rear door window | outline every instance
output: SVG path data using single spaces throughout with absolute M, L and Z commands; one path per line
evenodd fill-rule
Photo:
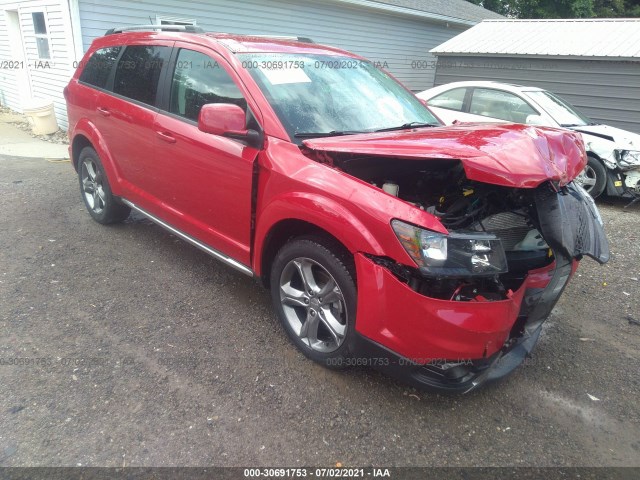
M 117 65 L 114 82 L 114 93 L 148 105 L 155 105 L 160 76 L 164 64 L 169 53 L 170 47 L 162 46 L 134 45 L 127 46 Z
M 95 87 L 103 89 L 107 87 L 108 78 L 122 48 L 118 46 L 100 49 L 94 52 L 87 62 L 79 78 L 79 81 Z

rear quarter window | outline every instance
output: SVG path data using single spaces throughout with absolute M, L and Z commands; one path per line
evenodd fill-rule
M 122 48 L 119 46 L 100 49 L 94 52 L 87 62 L 83 69 L 78 81 L 100 88 L 106 88 L 109 76 L 114 65 Z

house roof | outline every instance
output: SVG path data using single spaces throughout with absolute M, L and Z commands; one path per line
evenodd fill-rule
M 509 56 L 517 55 L 538 56 L 605 58 L 618 59 L 627 59 L 640 58 L 640 19 L 591 19 L 569 20 L 485 20 L 430 51 L 435 54 L 455 54 L 466 55 L 485 54 Z
M 468 25 L 474 25 L 485 19 L 505 18 L 503 16 L 465 0 L 338 0 L 346 3 L 373 8 L 406 15 L 423 17 L 445 22 Z

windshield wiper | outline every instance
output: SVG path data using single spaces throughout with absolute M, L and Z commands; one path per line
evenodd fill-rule
M 295 133 L 294 136 L 296 138 L 305 138 L 326 137 L 339 136 L 360 134 L 365 133 L 371 133 L 367 131 L 334 131 L 336 130 L 328 132 L 307 132 Z
M 431 127 L 435 127 L 439 126 L 438 124 L 421 122 L 410 122 L 399 126 L 393 127 L 383 128 L 374 131 L 377 132 L 383 132 L 401 130 L 409 129 L 414 128 Z
M 319 132 L 303 132 L 294 134 L 294 138 L 306 138 L 325 137 L 340 136 L 370 133 L 385 132 L 389 131 L 402 130 L 413 128 L 432 127 L 440 126 L 438 124 L 419 122 L 411 122 L 398 126 L 373 130 L 349 130 L 341 131 Z
M 564 128 L 568 128 L 584 126 L 586 125 L 574 124 L 561 124 L 560 126 Z

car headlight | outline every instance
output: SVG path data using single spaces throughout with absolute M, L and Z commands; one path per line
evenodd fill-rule
M 627 169 L 635 167 L 640 166 L 640 151 L 630 150 L 616 150 L 616 156 L 618 163 L 622 169 Z
M 483 233 L 452 233 L 446 235 L 417 227 L 399 220 L 392 220 L 391 225 L 399 240 L 409 255 L 419 267 L 422 274 L 432 276 L 445 276 L 462 277 L 484 275 L 494 275 L 507 272 L 507 263 L 505 253 L 501 242 L 495 235 Z

